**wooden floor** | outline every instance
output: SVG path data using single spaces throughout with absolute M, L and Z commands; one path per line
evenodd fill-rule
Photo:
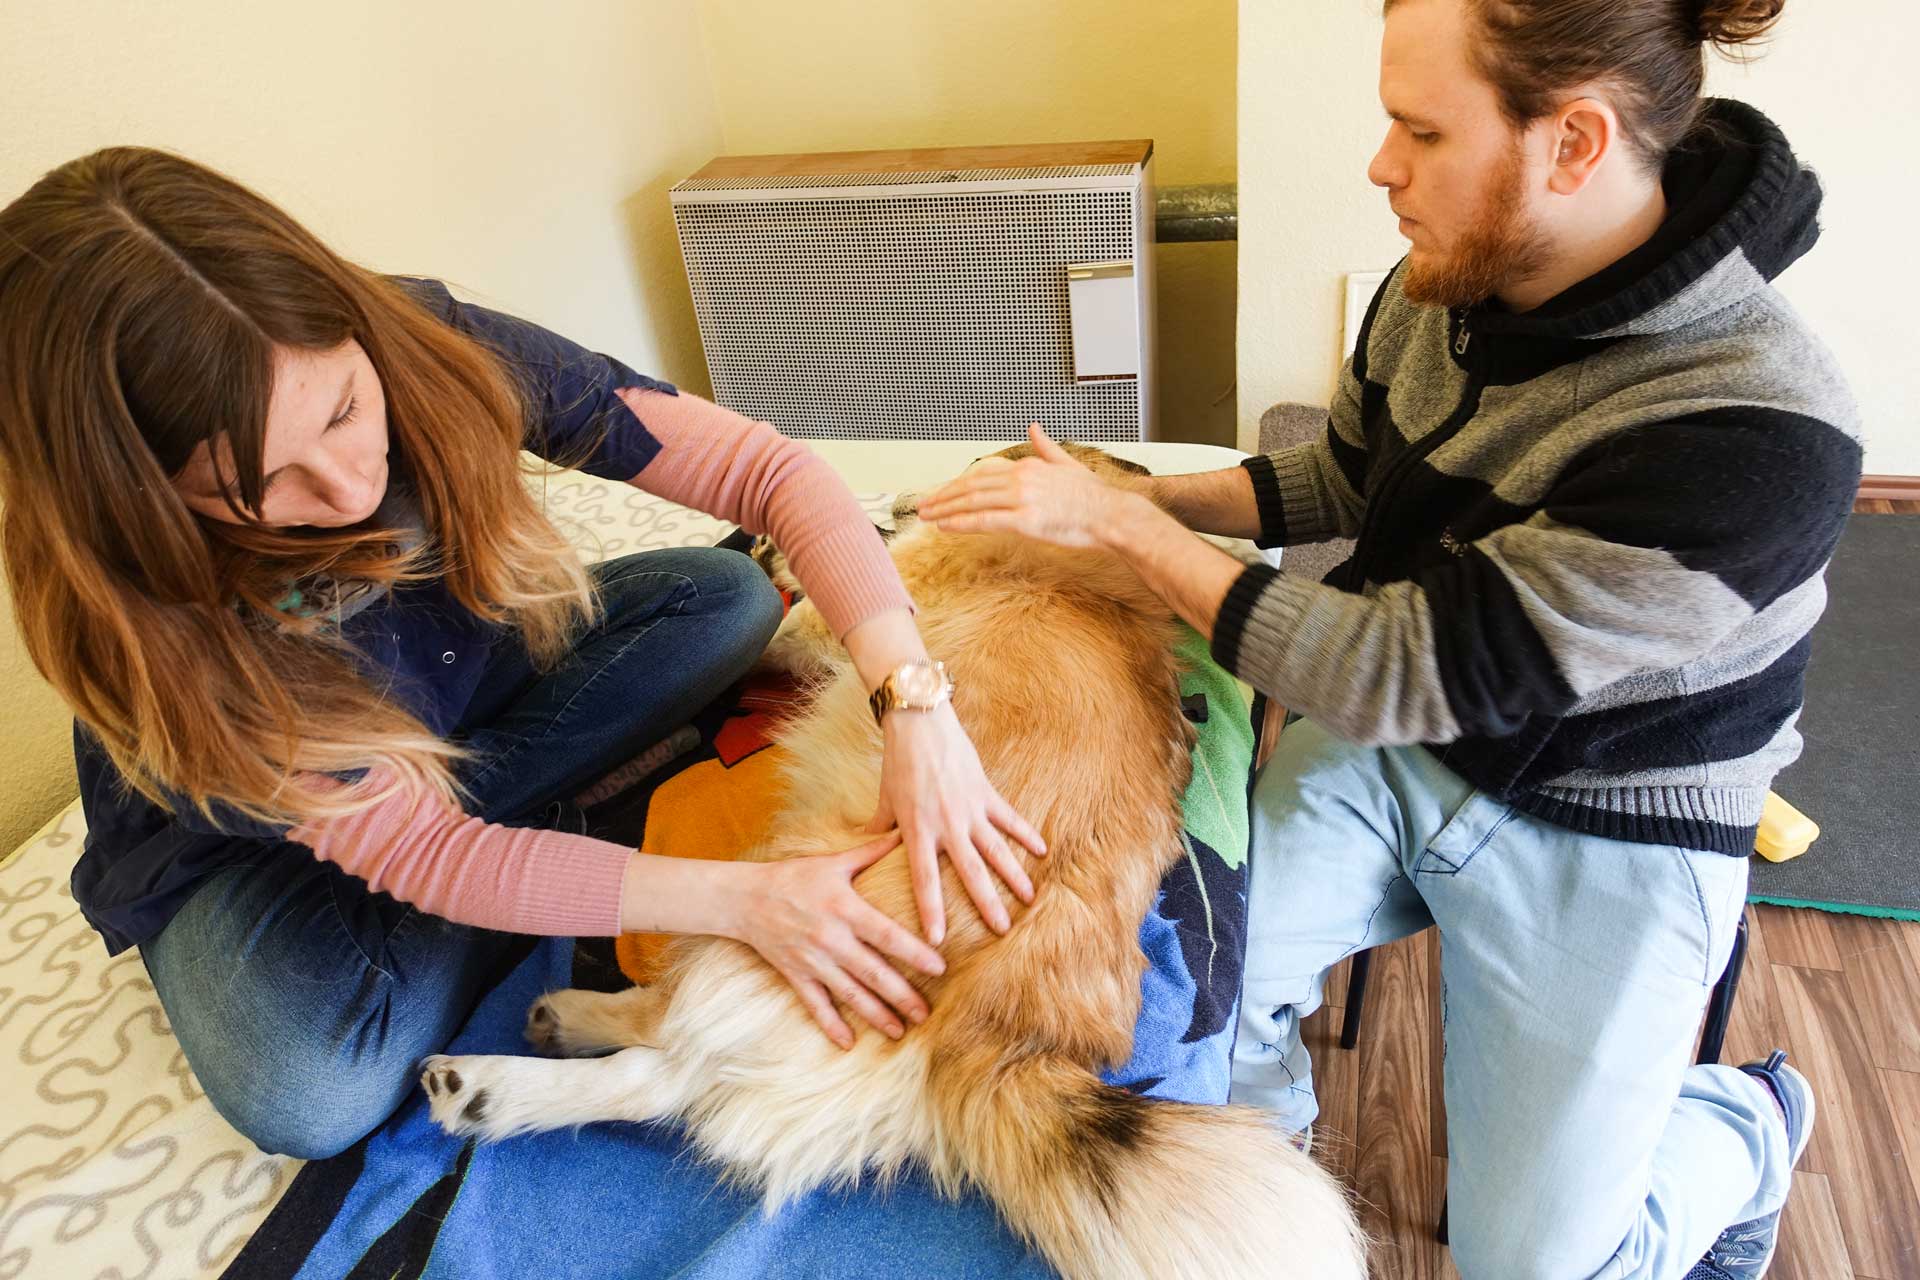
M 1798 1167 L 1770 1280 L 1920 1280 L 1920 924 L 1759 905 L 1750 909 L 1750 949 L 1722 1060 L 1737 1065 L 1783 1047 L 1814 1085 L 1818 1116 L 1811 1144 Z M 1432 1234 L 1444 1192 L 1446 1140 L 1439 1071 L 1438 934 L 1434 930 L 1374 952 L 1363 1032 L 1355 1051 L 1338 1048 L 1348 978 L 1344 963 L 1329 979 L 1326 1006 L 1304 1028 L 1322 1108 L 1313 1151 L 1356 1189 L 1367 1228 L 1380 1243 L 1375 1275 L 1385 1280 L 1457 1276 L 1444 1247 Z M 1920 514 L 1920 503 L 1867 500 L 1858 505 L 1862 512 Z

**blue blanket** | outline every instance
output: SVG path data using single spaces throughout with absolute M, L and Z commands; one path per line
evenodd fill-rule
M 261 1228 L 224 1274 L 227 1280 L 303 1277 L 435 1278 L 624 1277 L 655 1280 L 746 1280 L 750 1278 L 1047 1277 L 1053 1272 L 1008 1233 L 984 1199 L 942 1200 L 914 1176 L 886 1190 L 819 1191 L 766 1218 L 755 1198 L 721 1187 L 713 1169 L 688 1156 L 674 1127 L 602 1124 L 480 1146 L 449 1137 L 430 1122 L 423 1094 L 416 1093 L 385 1126 L 339 1157 L 305 1165 Z M 1194 777 L 1185 800 L 1185 854 L 1170 872 L 1139 936 L 1148 961 L 1133 1059 L 1108 1079 L 1151 1096 L 1210 1103 L 1224 1102 L 1243 955 L 1247 834 L 1246 793 L 1258 720 L 1238 685 L 1207 658 L 1204 642 L 1191 635 L 1183 649 L 1182 706 L 1199 731 Z M 484 997 L 449 1053 L 525 1053 L 521 1032 L 528 1005 L 546 990 L 577 984 L 592 959 L 566 940 L 533 940 Z

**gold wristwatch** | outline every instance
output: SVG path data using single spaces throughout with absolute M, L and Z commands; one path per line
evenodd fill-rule
M 894 669 L 870 696 L 870 705 L 877 724 L 881 723 L 886 712 L 893 709 L 924 711 L 935 709 L 950 698 L 957 685 L 948 677 L 944 663 L 915 660 L 905 663 Z

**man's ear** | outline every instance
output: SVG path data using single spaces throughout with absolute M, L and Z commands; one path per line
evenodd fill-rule
M 1603 163 L 1624 145 L 1618 116 L 1611 105 L 1599 98 L 1583 97 L 1565 104 L 1551 117 L 1548 143 L 1552 150 L 1548 175 L 1548 188 L 1558 195 L 1575 195 L 1590 182 Z

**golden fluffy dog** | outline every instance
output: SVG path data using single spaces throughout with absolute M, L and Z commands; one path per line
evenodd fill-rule
M 849 1053 L 830 1045 L 785 982 L 746 945 L 710 937 L 679 940 L 663 981 L 616 994 L 556 991 L 530 1011 L 528 1038 L 557 1054 L 619 1053 L 563 1060 L 511 1057 L 433 1058 L 423 1076 L 435 1119 L 449 1131 L 488 1138 L 604 1120 L 679 1120 L 700 1152 L 763 1193 L 769 1209 L 822 1184 L 848 1184 L 918 1165 L 947 1194 L 975 1187 L 1069 1280 L 1280 1276 L 1347 1279 L 1365 1274 L 1362 1242 L 1340 1187 L 1256 1110 L 1154 1101 L 1102 1083 L 1095 1072 L 1129 1058 L 1145 963 L 1137 933 L 1164 873 L 1181 854 L 1178 804 L 1189 776 L 1191 731 L 1179 709 L 1171 613 L 1113 558 L 1003 535 L 959 537 L 916 523 L 893 538 L 890 551 L 917 604 L 925 643 L 954 673 L 956 709 L 1001 793 L 1042 832 L 1050 854 L 1025 860 L 1038 892 L 1027 909 L 1003 891 L 1016 924 L 1004 938 L 984 926 L 950 868 L 942 870 L 950 920 L 944 976 L 915 978 L 933 1013 L 898 1042 L 865 1028 Z M 815 677 L 817 694 L 781 735 L 792 763 L 788 799 L 758 857 L 770 859 L 845 849 L 866 838 L 861 823 L 874 811 L 883 745 L 858 677 L 809 604 L 801 603 L 776 635 L 767 660 Z M 918 924 L 904 851 L 896 850 L 857 878 L 861 893 L 910 929 Z M 1112 480 L 1129 465 L 1084 449 L 1078 456 Z

